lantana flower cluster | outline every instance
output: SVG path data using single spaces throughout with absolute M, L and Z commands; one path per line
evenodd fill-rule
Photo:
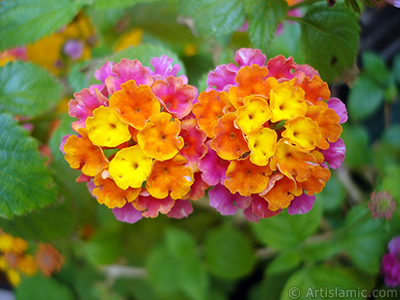
M 384 276 L 385 285 L 389 287 L 400 287 L 400 235 L 392 238 L 388 245 L 388 253 L 384 254 L 382 261 L 381 267 L 381 271 Z
M 319 76 L 317 71 L 307 65 L 297 65 L 292 58 L 276 57 L 266 62 L 266 57 L 256 49 L 240 49 L 235 56 L 235 64 L 221 65 L 209 74 L 207 81 L 209 88 L 198 96 L 196 88 L 188 85 L 186 76 L 176 77 L 181 66 L 172 64 L 172 60 L 164 55 L 151 60 L 152 68 L 146 67 L 136 60 L 123 59 L 118 63 L 107 62 L 94 75 L 102 83 L 83 90 L 69 102 L 69 114 L 77 119 L 71 126 L 77 134 L 65 137 L 61 147 L 71 167 L 83 171 L 77 181 L 86 181 L 98 202 L 112 209 L 117 219 L 132 223 L 143 217 L 155 217 L 160 213 L 176 218 L 185 217 L 193 211 L 190 201 L 202 198 L 209 187 L 210 204 L 223 214 L 235 214 L 238 207 L 244 210 L 245 216 L 252 221 L 276 215 L 286 207 L 291 214 L 308 212 L 312 207 L 316 193 L 320 193 L 330 176 L 329 166 L 337 169 L 343 160 L 345 149 L 343 141 L 339 137 L 342 130 L 340 123 L 346 122 L 347 114 L 344 104 L 338 98 L 331 98 L 328 86 Z
M 14 237 L 10 234 L 3 232 L 0 228 L 0 271 L 5 273 L 11 285 L 16 286 L 21 282 L 21 274 L 28 276 L 32 276 L 40 270 L 45 276 L 50 276 L 55 272 L 60 270 L 64 262 L 63 256 L 51 245 L 46 243 L 40 244 L 34 255 L 30 254 L 29 246 L 27 241 L 19 237 Z
M 342 131 L 341 123 L 347 121 L 347 113 L 344 105 L 338 98 L 330 98 L 329 86 L 319 78 L 318 72 L 308 65 L 297 65 L 292 58 L 278 56 L 266 62 L 266 58 L 259 50 L 249 49 L 241 49 L 236 53 L 235 60 L 236 64 L 221 65 L 208 75 L 208 90 L 201 93 L 193 109 L 200 128 L 206 132 L 208 152 L 200 161 L 199 166 L 204 181 L 213 187 L 209 192 L 210 204 L 223 214 L 235 214 L 238 207 L 244 210 L 244 215 L 252 221 L 276 215 L 287 207 L 289 214 L 299 214 L 308 212 L 312 207 L 315 200 L 315 194 L 321 192 L 330 177 L 328 165 L 332 168 L 338 168 L 344 159 L 345 145 L 339 137 Z
M 176 76 L 180 69 L 180 65 L 172 65 L 173 60 L 164 55 L 150 60 L 154 69 L 144 66 L 137 60 L 122 59 L 119 63 L 106 62 L 94 75 L 102 84 L 92 86 L 76 94 L 69 104 L 69 114 L 77 119 L 71 127 L 79 134 L 67 137 L 62 147 L 66 159 L 72 168 L 81 170 L 82 174 L 77 181 L 87 181 L 92 192 L 98 202 L 112 209 L 118 219 L 127 222 L 135 222 L 143 217 L 156 217 L 159 213 L 166 214 L 170 217 L 182 218 L 193 211 L 189 199 L 196 200 L 204 196 L 204 183 L 198 173 L 198 161 L 205 153 L 207 149 L 201 142 L 207 137 L 197 127 L 196 120 L 190 117 L 193 103 L 197 96 L 197 88 L 188 85 L 186 76 Z

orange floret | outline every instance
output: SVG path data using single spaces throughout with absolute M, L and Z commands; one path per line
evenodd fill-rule
M 248 196 L 252 194 L 260 193 L 267 187 L 269 180 L 269 176 L 272 172 L 269 166 L 258 166 L 251 163 L 250 158 L 245 158 L 247 159 L 232 161 L 230 164 L 226 172 L 227 178 L 225 181 L 225 186 L 230 190 L 232 194 L 239 192 L 243 196 Z
M 330 172 L 328 168 L 325 168 L 319 165 L 317 165 L 314 169 L 313 167 L 313 172 L 311 176 L 305 181 L 298 184 L 299 188 L 304 189 L 307 193 L 308 195 L 312 195 L 318 193 L 320 193 L 324 187 L 326 183 L 330 178 Z
M 139 145 L 145 154 L 160 161 L 164 161 L 170 159 L 178 153 L 184 146 L 184 142 L 183 138 L 179 136 L 181 122 L 177 119 L 173 119 L 171 114 L 162 112 L 152 116 L 144 128 L 137 135 Z
M 37 272 L 37 266 L 34 259 L 31 255 L 27 254 L 18 259 L 18 269 L 23 273 L 29 276 L 31 276 Z
M 239 107 L 236 112 L 237 119 L 235 121 L 236 123 L 245 134 L 249 134 L 254 131 L 258 129 L 266 122 L 272 117 L 272 113 L 269 107 L 269 105 L 265 97 L 251 95 L 244 98 L 244 106 Z
M 297 116 L 304 116 L 307 110 L 307 104 L 304 100 L 304 92 L 301 88 L 294 86 L 296 78 L 290 81 L 281 83 L 270 92 L 270 107 L 273 114 L 271 121 L 274 122 L 278 122 L 284 120 L 289 120 Z
M 310 118 L 304 117 L 301 116 L 293 119 L 285 123 L 286 131 L 282 132 L 282 136 L 288 138 L 297 146 L 306 150 L 311 150 L 315 148 L 320 140 L 321 136 L 319 129 L 318 123 L 314 121 Z
M 119 188 L 113 179 L 109 178 L 103 179 L 100 174 L 95 177 L 94 181 L 96 188 L 92 191 L 93 195 L 97 197 L 97 201 L 101 204 L 105 204 L 108 208 L 112 209 L 117 207 L 122 208 L 127 202 L 131 202 L 135 200 L 140 195 L 141 188 L 131 188 L 129 187 L 125 190 Z
M 231 160 L 240 158 L 244 153 L 249 151 L 246 140 L 244 138 L 243 134 L 240 129 L 237 129 L 234 124 L 236 117 L 236 113 L 228 113 L 223 116 L 219 121 L 217 126 L 214 129 L 215 138 L 211 142 L 211 148 L 215 150 L 220 157 L 226 160 Z
M 51 274 L 57 271 L 60 271 L 62 266 L 64 262 L 64 258 L 59 252 L 59 251 L 49 244 L 45 243 L 47 244 L 40 244 L 39 247 L 38 251 L 36 253 L 36 260 L 37 264 L 42 272 L 47 276 L 51 276 Z
M 125 123 L 120 120 L 119 116 L 115 110 L 109 107 L 100 106 L 93 111 L 93 117 L 87 118 L 85 123 L 88 130 L 88 134 L 89 138 L 95 145 L 109 147 L 115 147 L 131 139 L 131 135 L 129 131 L 129 125 Z
M 215 136 L 213 132 L 213 128 L 218 124 L 218 120 L 224 115 L 224 108 L 231 106 L 228 100 L 228 96 L 226 92 L 220 92 L 218 93 L 214 90 L 207 92 L 201 92 L 198 98 L 198 103 L 194 104 L 193 109 L 193 113 L 195 114 L 200 128 L 205 131 L 208 137 L 212 138 Z
M 153 160 L 145 154 L 143 152 L 139 146 L 137 145 L 131 147 L 123 149 L 117 152 L 115 156 L 111 161 L 109 165 L 109 172 L 115 182 L 120 188 L 125 190 L 129 188 L 140 188 L 142 184 L 148 177 L 150 173 L 152 168 Z
M 235 108 L 237 108 L 243 105 L 243 100 L 246 96 L 255 95 L 262 95 L 269 98 L 270 90 L 274 88 L 278 85 L 278 81 L 273 77 L 266 78 L 269 72 L 267 68 L 256 65 L 243 67 L 239 70 L 235 79 L 238 84 L 238 87 L 231 87 L 229 91 L 228 96 L 229 100 Z
M 339 123 L 340 118 L 333 109 L 326 108 L 319 106 L 310 106 L 307 111 L 306 116 L 312 119 L 318 123 L 319 127 L 319 131 L 321 134 L 321 138 L 317 146 L 322 149 L 329 149 L 329 144 L 328 142 L 332 143 L 338 140 L 342 131 L 342 127 Z
M 121 85 L 122 90 L 115 92 L 109 99 L 110 107 L 117 110 L 122 121 L 129 124 L 139 130 L 143 128 L 150 117 L 154 114 L 160 112 L 161 106 L 155 95 L 152 92 L 148 85 L 143 85 L 137 86 L 135 80 L 129 80 L 129 81 Z
M 294 180 L 290 179 L 285 176 L 284 175 L 281 179 L 277 180 L 273 186 L 263 197 L 267 200 L 269 204 L 268 208 L 273 211 L 275 211 L 279 209 L 283 209 L 289 206 L 291 201 L 295 197 L 290 193 L 296 189 L 296 184 Z
M 88 130 L 85 128 L 80 128 L 78 132 L 82 136 L 79 137 L 72 135 L 68 138 L 64 146 L 64 150 L 66 153 L 65 158 L 70 165 L 74 169 L 78 169 L 82 167 L 82 173 L 88 176 L 94 177 L 104 169 L 107 168 L 109 163 L 104 154 L 101 148 L 95 145 L 89 140 L 88 135 Z
M 282 138 L 277 144 L 275 154 L 271 160 L 271 167 L 274 171 L 277 168 L 286 176 L 291 179 L 296 179 L 296 181 L 301 182 L 307 180 L 309 176 L 313 173 L 313 168 L 317 165 L 315 157 L 310 153 L 298 147 L 291 145 L 290 141 L 286 138 Z
M 273 130 L 267 127 L 265 127 L 259 131 L 258 131 L 247 136 L 248 146 L 251 152 L 250 157 L 251 162 L 255 164 L 260 166 L 264 166 L 268 164 L 270 159 L 274 154 L 277 141 L 277 133 Z
M 314 105 L 319 105 L 323 102 L 320 100 L 328 100 L 330 97 L 330 92 L 328 84 L 325 82 L 319 77 L 314 75 L 311 80 L 309 77 L 304 77 L 302 81 L 298 86 L 305 91 L 305 100 L 310 102 Z
M 161 162 L 159 161 L 155 161 L 152 172 L 146 183 L 146 188 L 151 195 L 152 196 L 159 199 L 165 198 L 169 196 L 173 199 L 178 199 L 184 197 L 190 190 L 190 188 L 194 181 L 193 174 L 189 167 L 185 167 L 186 160 L 182 155 L 177 155 L 169 160 Z

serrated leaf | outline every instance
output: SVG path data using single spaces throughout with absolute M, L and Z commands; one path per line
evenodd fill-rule
M 30 213 L 25 216 L 16 216 L 13 220 L 9 220 L 0 218 L 0 228 L 13 235 L 26 239 L 36 240 L 48 242 L 58 238 L 68 236 L 73 232 L 76 219 L 75 213 L 72 208 L 70 202 L 65 202 L 54 207 L 43 209 L 37 212 Z
M 2 0 L 0 7 L 0 50 L 28 44 L 36 41 L 43 37 L 55 32 L 68 23 L 75 17 L 82 6 L 82 1 L 66 0 L 60 0 L 56 1 L 50 0 Z
M 373 277 L 365 276 L 350 269 L 346 269 L 338 267 L 334 267 L 322 265 L 316 265 L 311 267 L 300 270 L 292 275 L 287 282 L 281 294 L 280 300 L 306 299 L 310 298 L 318 300 L 326 299 L 327 298 L 335 300 L 344 299 L 365 299 L 365 295 L 359 291 L 368 291 L 372 289 L 374 285 L 374 281 Z M 345 296 L 347 292 L 354 292 L 349 296 Z
M 145 3 L 157 1 L 158 0 L 95 0 L 94 7 L 97 9 L 101 10 L 118 9 L 131 7 L 139 3 Z
M 279 23 L 281 22 L 286 15 L 288 8 L 287 2 L 284 0 L 247 0 L 245 3 L 245 7 L 249 22 L 248 33 L 253 46 L 265 52 L 267 52 L 269 46 L 268 44 L 273 38 Z
M 306 62 L 317 69 L 322 78 L 326 81 L 332 81 L 335 77 L 340 75 L 344 70 L 352 66 L 357 55 L 360 29 L 357 15 L 341 4 L 337 4 L 331 7 L 325 5 L 312 7 L 307 12 L 304 17 L 299 20 L 302 29 L 301 40 L 301 48 Z
M 209 37 L 217 37 L 229 34 L 235 31 L 244 24 L 246 19 L 245 16 L 244 1 L 240 0 L 184 0 L 180 2 L 180 7 L 179 14 L 185 17 L 189 17 L 193 20 L 196 33 L 202 36 Z
M 16 299 L 21 300 L 43 300 L 47 299 L 68 300 L 74 300 L 75 298 L 71 290 L 64 284 L 52 278 L 46 278 L 42 275 L 34 275 L 36 276 L 24 278 L 21 283 L 16 289 L 15 293 Z
M 217 276 L 228 279 L 236 279 L 247 275 L 253 268 L 255 261 L 255 255 L 250 242 L 247 237 L 238 231 L 228 227 L 225 227 L 210 231 L 206 238 L 205 245 L 205 249 L 206 259 L 210 268 L 210 271 Z
M 267 245 L 280 250 L 289 249 L 299 244 L 314 232 L 318 228 L 320 220 L 322 216 L 322 205 L 316 201 L 311 211 L 306 214 L 300 215 L 289 215 L 287 211 L 283 211 L 275 217 L 261 220 L 257 223 L 252 224 L 253 230 L 260 241 Z
M 48 168 L 45 166 L 44 161 L 40 156 L 37 142 L 29 136 L 29 132 L 20 126 L 13 120 L 11 116 L 4 114 L 0 114 L 0 216 L 8 218 L 12 218 L 16 215 L 21 215 L 46 206 L 57 201 L 57 194 L 54 181 Z
M 61 93 L 63 89 L 60 83 L 58 83 L 52 75 L 40 67 L 28 62 L 17 61 L 17 62 L 8 64 L 0 69 L 0 113 L 6 112 L 15 115 L 34 117 L 44 113 L 57 104 L 60 100 Z

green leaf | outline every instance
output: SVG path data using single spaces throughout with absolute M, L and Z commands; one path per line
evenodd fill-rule
M 311 263 L 325 260 L 329 258 L 331 258 L 338 252 L 342 250 L 342 246 L 340 244 L 332 242 L 332 240 L 328 240 L 330 241 L 319 241 L 305 244 L 303 248 L 302 246 L 301 253 L 301 255 L 303 259 L 307 262 L 311 262 Z
M 235 31 L 244 24 L 246 20 L 245 16 L 244 1 L 240 0 L 181 0 L 180 5 L 179 14 L 183 16 L 191 18 L 193 20 L 196 33 L 202 36 L 209 37 L 217 37 L 229 34 Z
M 37 212 L 30 213 L 25 216 L 17 216 L 12 220 L 0 218 L 0 228 L 13 235 L 26 239 L 37 240 L 49 242 L 55 239 L 70 235 L 74 231 L 76 218 L 74 210 L 73 210 L 70 202 L 65 202 L 54 207 L 43 209 Z
M 323 79 L 327 81 L 331 81 L 345 70 L 353 65 L 358 51 L 359 35 L 360 30 L 357 15 L 341 4 L 337 4 L 331 7 L 325 5 L 312 7 L 307 12 L 303 18 L 299 19 L 302 31 L 301 38 L 301 48 L 306 62 L 316 68 Z
M 36 41 L 43 37 L 55 32 L 68 23 L 75 17 L 82 6 L 82 1 L 66 0 L 60 0 L 56 1 L 50 0 L 2 0 L 0 7 L 0 50 L 28 44 Z
M 296 250 L 292 251 L 288 250 L 290 251 L 284 251 L 282 252 L 275 258 L 272 261 L 268 266 L 266 270 L 266 274 L 272 276 L 277 273 L 281 273 L 289 271 L 294 269 L 300 265 L 301 261 L 300 253 Z
M 289 215 L 287 211 L 283 211 L 275 217 L 261 220 L 257 223 L 252 224 L 253 230 L 260 241 L 267 245 L 279 250 L 289 249 L 299 244 L 317 230 L 322 215 L 322 205 L 317 201 L 316 201 L 312 210 L 306 214 L 298 215 Z
M 366 75 L 375 81 L 379 86 L 383 88 L 387 87 L 391 79 L 391 75 L 382 58 L 380 58 L 376 53 L 366 51 L 362 53 L 363 71 Z
M 356 125 L 351 126 L 347 124 L 342 124 L 343 132 L 341 137 L 344 141 L 346 146 L 346 153 L 344 163 L 348 166 L 352 168 L 358 168 L 371 163 L 372 157 L 372 153 L 371 148 L 369 144 L 369 139 L 368 134 L 364 127 Z M 359 150 L 362 149 L 362 151 Z
M 174 255 L 169 252 L 165 245 L 159 247 L 154 249 L 149 255 L 146 264 L 146 268 L 148 272 L 149 281 L 157 290 L 163 293 L 170 294 L 174 292 L 179 289 L 180 283 L 178 279 L 177 281 L 176 267 L 179 263 L 179 259 Z
M 367 298 L 360 292 L 363 291 L 368 295 L 368 291 L 372 289 L 374 285 L 374 281 L 373 277 L 366 276 L 356 272 L 354 270 L 328 266 L 324 265 L 318 265 L 300 270 L 292 275 L 287 282 L 281 294 L 280 300 L 306 299 L 310 298 L 311 299 L 321 300 L 327 298 L 335 300 L 344 299 L 357 299 L 361 300 Z
M 95 2 L 94 6 L 96 9 L 103 10 L 118 9 L 131 7 L 139 3 L 147 3 L 156 1 L 158 0 L 95 0 Z
M 83 245 L 83 249 L 86 255 L 87 259 L 91 262 L 95 264 L 105 265 L 109 264 L 114 263 L 119 256 L 122 246 L 119 234 L 114 231 L 106 232 L 108 231 L 98 231 L 92 238 Z
M 394 59 L 393 62 L 393 72 L 395 80 L 399 85 L 400 83 L 400 54 L 397 54 Z
M 170 253 L 180 261 L 176 266 L 177 276 L 179 279 L 181 289 L 193 299 L 206 299 L 208 284 L 207 274 L 203 265 L 197 254 L 195 246 L 195 240 L 191 235 L 182 230 L 169 228 L 166 233 L 166 245 Z
M 63 89 L 61 85 L 55 79 L 52 75 L 40 67 L 28 62 L 17 61 L 17 62 L 8 64 L 0 69 L 0 113 L 4 112 L 16 115 L 35 117 L 44 113 L 56 105 L 60 100 L 61 93 Z
M 383 133 L 382 140 L 383 143 L 393 146 L 399 149 L 400 149 L 400 124 L 396 124 L 398 125 L 394 125 L 389 128 Z
M 206 236 L 205 247 L 205 251 L 206 259 L 210 268 L 210 271 L 217 276 L 228 279 L 236 279 L 244 276 L 251 272 L 255 262 L 255 255 L 250 242 L 245 235 L 238 231 L 228 227 L 224 227 L 208 232 L 210 233 Z
M 65 285 L 52 278 L 46 278 L 41 275 L 36 275 L 33 277 L 27 277 L 22 280 L 20 285 L 16 288 L 15 295 L 16 299 L 21 300 L 44 300 L 48 299 L 67 300 L 74 300 L 75 298 L 71 290 Z
M 45 165 L 44 161 L 39 154 L 37 141 L 29 136 L 29 132 L 20 126 L 13 120 L 11 116 L 4 114 L 0 114 L 0 184 L 1 190 L 0 195 L 0 216 L 8 218 L 12 218 L 16 215 L 21 215 L 46 206 L 57 201 L 57 194 L 54 181 L 49 170 Z
M 355 82 L 349 94 L 347 106 L 350 118 L 354 121 L 359 121 L 367 118 L 374 114 L 380 107 L 383 103 L 383 97 L 384 93 L 383 89 L 379 86 L 370 78 L 364 75 L 360 75 Z
M 345 223 L 343 229 L 344 235 L 342 238 L 339 234 L 339 242 L 344 248 L 349 255 L 354 265 L 361 270 L 368 273 L 375 274 L 379 271 L 381 259 L 385 251 L 386 245 L 388 241 L 388 237 L 382 220 L 372 218 L 371 213 L 364 204 L 352 208 L 352 209 L 346 217 Z
M 246 12 L 249 19 L 249 23 L 248 32 L 252 43 L 254 47 L 266 52 L 269 46 L 269 42 L 273 39 L 278 25 L 286 15 L 288 8 L 287 2 L 284 0 L 245 0 L 245 6 Z
M 331 177 L 324 188 L 320 193 L 316 194 L 316 201 L 318 201 L 322 203 L 324 210 L 328 211 L 332 211 L 338 209 L 345 199 L 346 193 L 343 187 L 339 181 L 335 176 L 331 176 Z
M 400 177 L 400 166 L 398 165 L 390 165 L 385 168 L 385 174 L 384 178 L 382 182 L 382 190 L 384 190 L 389 191 L 392 196 L 399 201 L 400 201 L 400 186 L 398 182 L 398 180 Z
M 69 73 L 68 78 L 68 82 L 74 92 L 78 92 L 84 89 L 84 88 L 88 88 L 89 86 L 88 80 L 86 79 L 85 74 L 81 71 L 85 68 L 90 64 L 88 62 L 84 62 L 74 65 Z

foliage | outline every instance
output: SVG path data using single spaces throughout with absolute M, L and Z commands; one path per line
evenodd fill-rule
M 84 0 L 1 0 L 0 5 L 0 51 L 22 46 L 25 50 L 49 39 L 34 61 L 28 52 L 17 58 L 10 52 L 0 52 L 0 230 L 27 240 L 31 244 L 50 242 L 58 247 L 65 258 L 65 264 L 60 272 L 52 277 L 22 275 L 21 284 L 14 291 L 18 300 L 35 299 L 147 299 L 155 300 L 178 299 L 290 299 L 294 287 L 298 288 L 302 296 L 319 289 L 366 290 L 386 290 L 380 273 L 380 265 L 389 240 L 400 232 L 400 193 L 398 181 L 400 177 L 400 128 L 397 117 L 400 81 L 400 55 L 395 56 L 391 64 L 372 51 L 363 51 L 357 60 L 360 33 L 359 20 L 364 5 L 371 5 L 371 1 L 344 0 L 330 7 L 323 1 L 313 0 L 293 2 L 281 0 L 173 0 L 165 1 L 143 0 L 128 1 Z M 341 81 L 359 60 L 360 73 L 343 101 L 348 105 L 349 121 L 343 128 L 342 137 L 346 146 L 346 156 L 342 167 L 334 171 L 322 192 L 318 194 L 312 210 L 308 214 L 290 215 L 285 211 L 276 216 L 250 224 L 243 215 L 221 216 L 210 206 L 207 194 L 193 203 L 194 211 L 189 217 L 176 220 L 163 215 L 131 224 L 119 222 L 111 211 L 98 203 L 88 190 L 86 182 L 76 182 L 79 172 L 70 168 L 59 148 L 62 137 L 72 133 L 71 123 L 76 120 L 67 115 L 68 100 L 83 89 L 100 82 L 94 77 L 94 72 L 107 61 L 119 62 L 122 58 L 137 59 L 145 66 L 150 66 L 151 59 L 165 54 L 181 66 L 178 76 L 187 76 L 189 83 L 197 87 L 199 93 L 207 88 L 206 77 L 217 65 L 233 63 L 234 52 L 241 47 L 260 48 L 269 59 L 280 54 L 294 57 L 295 61 L 313 66 L 334 91 L 346 89 Z M 373 191 L 389 191 L 397 206 L 391 219 L 373 219 L 367 204 Z M 84 55 L 75 60 L 66 49 L 66 44 L 72 40 L 82 42 Z M 76 24 L 82 16 L 90 16 L 90 29 L 78 26 L 73 28 L 74 36 L 62 29 L 69 24 Z M 59 63 L 59 73 L 48 67 L 51 56 L 57 58 L 49 64 Z M 324 299 L 321 294 L 314 299 Z

